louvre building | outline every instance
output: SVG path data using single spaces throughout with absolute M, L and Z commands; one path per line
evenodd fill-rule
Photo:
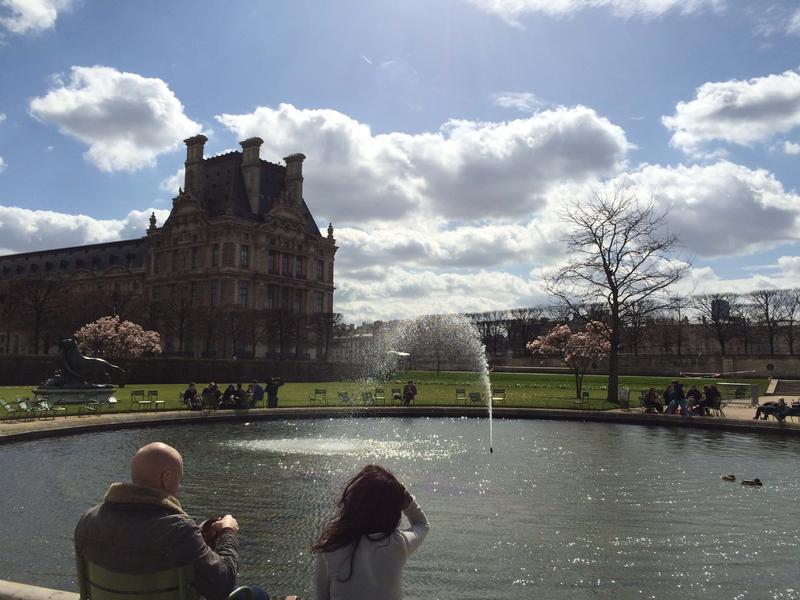
M 260 159 L 261 138 L 254 137 L 241 142 L 242 150 L 206 158 L 202 155 L 207 137 L 199 135 L 186 140 L 185 182 L 175 199 L 168 219 L 160 225 L 152 214 L 148 230 L 139 239 L 0 256 L 0 354 L 40 354 L 52 352 L 57 340 L 100 316 L 115 314 L 160 332 L 164 354 L 203 357 L 282 357 L 321 358 L 325 353 L 333 322 L 334 258 L 337 249 L 331 225 L 324 236 L 317 227 L 303 196 L 303 154 L 288 155 L 283 166 Z

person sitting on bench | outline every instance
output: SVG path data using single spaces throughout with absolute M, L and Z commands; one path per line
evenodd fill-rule
M 757 407 L 756 413 L 753 419 L 759 419 L 766 420 L 770 416 L 774 416 L 779 421 L 783 421 L 787 415 L 789 410 L 785 402 L 784 398 L 780 398 L 778 402 L 767 402 Z

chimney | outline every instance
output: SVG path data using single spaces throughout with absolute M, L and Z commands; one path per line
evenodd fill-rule
M 252 137 L 240 142 L 243 152 L 241 167 L 246 192 L 248 197 L 250 207 L 252 214 L 258 214 L 260 205 L 260 183 L 261 177 L 260 148 L 263 143 L 262 139 L 258 137 Z
M 203 154 L 204 146 L 208 139 L 205 135 L 200 134 L 183 140 L 187 147 L 187 155 L 185 163 L 185 173 L 184 190 L 196 193 L 199 191 L 203 159 Z
M 301 153 L 295 153 L 284 158 L 286 165 L 286 187 L 291 205 L 299 209 L 302 206 L 303 194 L 303 183 L 302 166 L 306 156 Z

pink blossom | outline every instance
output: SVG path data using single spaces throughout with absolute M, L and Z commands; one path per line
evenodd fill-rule
M 73 334 L 81 351 L 87 355 L 114 359 L 138 357 L 147 354 L 161 354 L 160 336 L 157 332 L 143 329 L 140 325 L 129 321 L 120 321 L 119 316 L 106 316 L 84 326 Z

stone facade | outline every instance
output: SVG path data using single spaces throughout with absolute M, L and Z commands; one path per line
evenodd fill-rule
M 185 184 L 176 196 L 168 219 L 159 227 L 153 214 L 145 237 L 134 240 L 0 257 L 0 309 L 15 297 L 14 287 L 39 279 L 69 286 L 73 300 L 87 294 L 124 297 L 126 306 L 136 306 L 134 320 L 160 331 L 165 353 L 189 356 L 239 357 L 296 356 L 309 359 L 319 355 L 319 331 L 328 325 L 333 308 L 335 242 L 331 225 L 324 236 L 318 228 L 303 198 L 303 154 L 288 155 L 283 166 L 260 159 L 260 137 L 241 141 L 242 151 L 205 158 L 202 151 L 207 138 L 201 134 L 186 140 Z M 0 351 L 7 353 L 43 353 L 59 336 L 71 334 L 78 318 L 68 323 L 52 315 L 37 327 L 21 326 L 10 309 L 0 329 Z M 47 312 L 58 313 L 58 301 Z

